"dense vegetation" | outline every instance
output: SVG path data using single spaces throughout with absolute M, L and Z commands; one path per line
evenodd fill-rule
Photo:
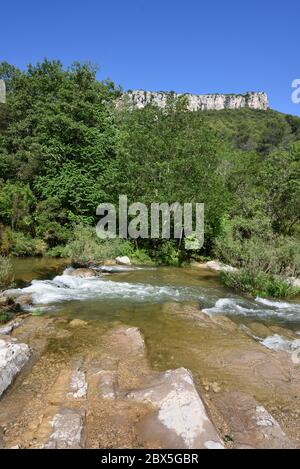
M 212 256 L 239 268 L 239 272 L 222 276 L 227 285 L 257 294 L 285 296 L 295 292 L 284 279 L 300 275 L 300 119 L 273 111 L 238 110 L 186 113 L 184 100 L 171 101 L 165 111 L 151 106 L 141 110 L 121 109 L 115 105 L 121 90 L 110 81 L 96 81 L 96 70 L 90 65 L 75 64 L 66 70 L 59 61 L 46 61 L 21 71 L 6 63 L 0 64 L 0 77 L 5 79 L 7 87 L 7 104 L 0 106 L 0 256 L 59 255 L 71 257 L 75 263 L 123 254 L 129 255 L 139 262 L 157 262 L 178 264 L 192 257 Z M 96 208 L 102 202 L 117 203 L 119 194 L 127 194 L 129 202 L 205 202 L 205 245 L 199 252 L 185 251 L 183 242 L 172 240 L 101 241 L 95 236 Z M 0 260 L 0 272 L 5 261 L 3 256 Z

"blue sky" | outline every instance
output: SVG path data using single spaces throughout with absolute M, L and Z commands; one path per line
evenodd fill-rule
M 264 0 L 216 0 L 212 1 L 190 0 L 125 0 L 105 1 L 99 0 L 71 1 L 11 0 L 0 4 L 0 58 L 23 68 L 30 62 L 40 61 L 44 58 L 59 58 L 67 65 L 76 60 L 89 60 L 100 65 L 99 79 L 109 77 L 126 89 L 171 90 L 179 92 L 204 93 L 235 93 L 258 90 L 268 92 L 271 108 L 300 116 L 300 104 L 293 104 L 291 82 L 300 77 L 300 36 L 299 32 L 300 2 L 295 0 L 278 1 Z

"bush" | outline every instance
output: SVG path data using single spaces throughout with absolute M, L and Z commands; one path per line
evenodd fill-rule
M 6 228 L 2 235 L 0 247 L 0 255 L 12 255 L 17 257 L 39 255 L 44 255 L 48 249 L 47 244 L 43 240 L 38 238 L 34 239 L 27 235 L 22 232 L 17 232 L 13 231 L 9 228 Z
M 0 289 L 4 289 L 10 287 L 13 283 L 14 278 L 12 266 L 10 260 L 1 256 L 0 257 Z
M 260 272 L 254 274 L 244 269 L 242 269 L 236 272 L 223 272 L 220 274 L 220 278 L 223 284 L 228 287 L 240 291 L 248 292 L 254 296 L 279 298 L 290 297 L 300 294 L 300 289 L 292 286 L 286 279 L 270 275 Z
M 263 215 L 249 219 L 245 219 L 241 217 L 237 217 L 231 220 L 226 220 L 223 224 L 223 230 L 222 235 L 217 238 L 215 244 L 214 252 L 218 259 L 225 263 L 241 269 L 245 269 L 252 275 L 261 272 L 274 276 L 292 276 L 297 277 L 300 273 L 300 246 L 298 240 L 292 237 L 277 235 L 272 231 L 271 223 L 269 219 Z
M 72 240 L 60 251 L 60 256 L 70 258 L 71 262 L 75 264 L 83 265 L 90 261 L 99 261 L 125 255 L 132 256 L 134 250 L 130 241 L 114 239 L 103 240 L 97 237 L 95 227 L 80 225 L 74 229 Z
M 0 324 L 5 324 L 7 322 L 11 319 L 12 319 L 13 315 L 14 314 L 4 311 L 6 312 L 1 312 L 0 315 Z
M 299 292 L 289 284 L 286 277 L 297 277 L 300 272 L 300 248 L 299 243 L 295 238 L 273 234 L 270 220 L 263 215 L 250 219 L 239 217 L 223 222 L 223 234 L 217 238 L 215 245 L 215 254 L 222 261 L 239 269 L 236 273 L 222 273 L 220 278 L 226 286 L 260 296 L 283 297 L 295 295 Z

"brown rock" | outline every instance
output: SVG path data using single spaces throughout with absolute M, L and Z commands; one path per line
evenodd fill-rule
M 86 321 L 79 319 L 72 319 L 74 320 L 70 321 L 69 326 L 73 328 L 79 327 L 83 327 L 87 325 L 88 323 Z
M 15 301 L 15 304 L 21 306 L 31 305 L 32 303 L 32 294 L 28 293 L 29 294 L 23 294 L 17 297 Z
M 247 447 L 259 449 L 279 449 L 294 448 L 295 444 L 291 441 L 283 431 L 279 424 L 265 408 L 256 401 L 253 397 L 241 392 L 228 392 L 219 397 L 215 402 L 218 409 L 225 419 L 231 430 L 235 448 L 243 448 Z
M 70 276 L 80 278 L 85 278 L 96 277 L 97 275 L 93 269 L 87 268 L 79 268 L 75 269 L 69 273 Z

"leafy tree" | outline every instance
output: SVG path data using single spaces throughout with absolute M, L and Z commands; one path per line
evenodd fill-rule
M 32 225 L 32 211 L 36 202 L 35 198 L 28 184 L 24 185 L 20 183 L 7 182 L 0 187 L 0 221 L 10 226 L 13 230 L 16 229 L 22 230 L 30 232 Z

